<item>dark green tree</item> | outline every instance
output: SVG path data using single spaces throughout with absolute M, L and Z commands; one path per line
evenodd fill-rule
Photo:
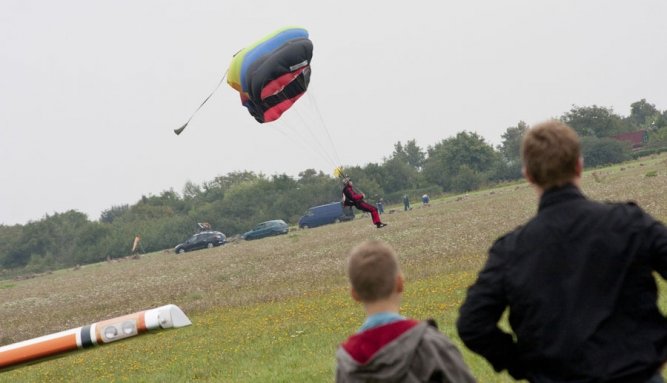
M 227 174 L 227 175 L 215 177 L 214 180 L 204 184 L 203 189 L 204 199 L 209 202 L 223 199 L 225 192 L 234 186 L 245 182 L 254 181 L 262 177 L 251 171 L 238 171 Z
M 56 213 L 50 216 L 46 215 L 42 220 L 35 222 L 30 222 L 23 227 L 17 246 L 10 250 L 5 259 L 6 264 L 4 266 L 9 268 L 26 266 L 33 263 L 37 269 L 48 266 L 53 268 L 73 265 L 75 261 L 82 251 L 81 233 L 91 225 L 86 215 L 75 210 L 71 210 L 64 213 Z
M 490 145 L 485 142 L 484 138 L 475 133 L 465 132 L 460 132 L 454 137 L 446 139 L 429 148 L 423 171 L 424 177 L 427 182 L 439 185 L 446 191 L 453 190 L 452 180 L 464 165 L 473 172 L 477 174 L 483 179 L 481 175 L 491 170 L 498 159 L 498 155 Z
M 500 145 L 497 148 L 503 159 L 508 163 L 520 163 L 521 159 L 521 155 L 520 150 L 523 137 L 529 127 L 524 121 L 519 121 L 516 126 L 508 127 L 505 132 L 501 135 L 502 141 Z
M 384 162 L 382 166 L 384 175 L 380 182 L 383 190 L 386 193 L 390 193 L 402 190 L 417 188 L 419 176 L 418 170 L 407 162 L 405 157 L 394 157 Z
M 628 118 L 635 127 L 637 129 L 656 129 L 656 123 L 661 115 L 660 111 L 654 105 L 647 102 L 645 98 L 631 104 L 631 113 Z
M 10 266 L 17 261 L 9 259 L 10 253 L 18 247 L 23 236 L 24 227 L 21 225 L 14 225 L 10 226 L 4 225 L 0 225 L 0 267 L 8 268 L 13 266 Z
M 424 162 L 426 157 L 426 153 L 417 145 L 415 139 L 407 141 L 407 142 L 404 146 L 400 141 L 394 144 L 394 150 L 392 154 L 389 158 L 389 160 L 395 160 L 400 161 L 406 163 L 417 170 L 420 170 Z
M 500 156 L 500 160 L 496 162 L 489 174 L 490 179 L 494 181 L 509 180 L 518 179 L 522 177 L 521 170 L 521 145 L 523 137 L 529 126 L 523 121 L 519 121 L 516 126 L 508 127 L 505 132 L 501 135 L 502 140 L 501 144 L 497 146 L 497 150 Z
M 452 178 L 451 185 L 452 191 L 459 192 L 466 192 L 474 190 L 479 188 L 484 183 L 485 179 L 483 175 L 479 172 L 474 170 L 470 167 L 464 164 L 459 167 L 459 169 Z
M 618 163 L 622 162 L 629 159 L 630 148 L 628 144 L 614 139 L 608 138 L 582 137 L 581 140 L 583 158 L 584 158 L 584 167 L 594 167 Z
M 113 206 L 109 209 L 103 211 L 100 216 L 99 221 L 105 223 L 111 224 L 116 219 L 121 217 L 129 211 L 129 204 L 123 204 L 125 205 Z
M 613 108 L 600 107 L 595 105 L 587 107 L 581 107 L 573 105 L 570 111 L 564 114 L 560 119 L 574 129 L 581 137 L 586 136 L 602 138 L 611 136 L 632 130 L 632 126 L 624 122 L 620 116 L 613 112 Z
M 649 132 L 649 145 L 652 147 L 657 147 L 661 148 L 663 147 L 667 147 L 667 126 L 656 129 L 657 130 Z
M 418 170 L 421 170 L 422 167 L 426 158 L 426 154 L 422 148 L 417 145 L 415 139 L 407 141 L 407 142 L 403 149 L 406 156 L 408 164 Z
M 197 199 L 202 197 L 203 191 L 201 186 L 194 183 L 190 181 L 187 181 L 183 188 L 182 194 L 184 199 L 187 200 Z

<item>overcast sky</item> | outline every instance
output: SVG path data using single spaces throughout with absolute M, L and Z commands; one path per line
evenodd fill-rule
M 530 124 L 561 115 L 573 105 L 610 107 L 621 115 L 629 115 L 630 104 L 643 98 L 662 110 L 667 109 L 667 3 L 663 0 L 575 0 L 379 1 L 343 0 L 327 2 L 308 0 L 262 1 L 112 0 L 0 0 L 0 224 L 23 224 L 74 208 L 96 221 L 102 211 L 116 205 L 134 204 L 144 195 L 158 195 L 168 188 L 180 193 L 187 180 L 198 184 L 240 169 L 269 175 L 285 173 L 294 176 L 310 167 L 332 175 L 334 165 L 364 165 L 390 156 L 395 142 L 413 139 L 424 149 L 461 131 L 476 132 L 495 147 L 502 133 L 522 119 Z M 259 125 L 240 104 L 237 93 L 224 83 L 179 137 L 173 134 L 217 85 L 235 52 L 276 29 L 291 25 L 304 26 L 315 44 L 309 92 L 276 123 Z

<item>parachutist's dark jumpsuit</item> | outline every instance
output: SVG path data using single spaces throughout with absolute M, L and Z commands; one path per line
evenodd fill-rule
M 375 225 L 381 224 L 381 220 L 376 207 L 363 201 L 364 195 L 356 193 L 350 184 L 347 184 L 343 189 L 343 194 L 345 198 L 344 203 L 347 206 L 355 206 L 357 209 L 371 213 L 372 220 Z

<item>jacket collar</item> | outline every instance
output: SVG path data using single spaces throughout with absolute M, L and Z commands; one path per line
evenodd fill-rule
M 394 341 L 409 330 L 421 322 L 411 319 L 403 319 L 394 322 L 369 329 L 358 333 L 348 338 L 341 346 L 350 356 L 354 360 L 360 364 L 365 364 L 372 359 L 374 355 L 390 343 Z
M 571 200 L 582 199 L 586 198 L 582 193 L 578 187 L 570 183 L 563 186 L 551 188 L 543 192 L 539 202 L 538 211 L 542 211 L 544 209 L 557 204 Z

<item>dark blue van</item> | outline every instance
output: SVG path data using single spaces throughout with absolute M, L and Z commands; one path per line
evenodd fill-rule
M 298 223 L 299 228 L 311 228 L 323 225 L 328 224 L 351 220 L 355 217 L 351 207 L 343 207 L 341 202 L 334 202 L 309 208 L 304 215 L 300 219 Z

